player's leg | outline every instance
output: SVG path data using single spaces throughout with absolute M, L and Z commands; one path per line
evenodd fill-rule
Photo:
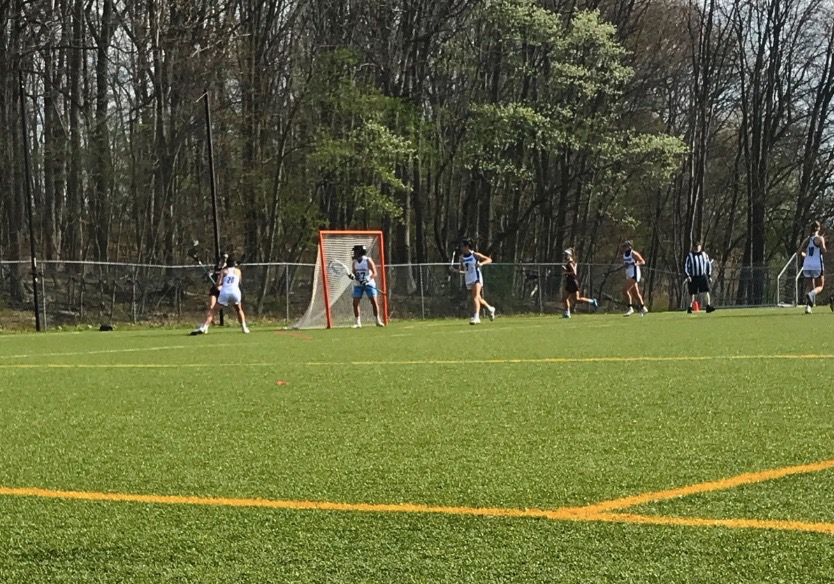
M 814 297 L 822 292 L 824 288 L 825 279 L 824 274 L 821 273 L 819 277 L 815 282 L 814 293 Z
M 239 323 L 243 332 L 248 334 L 250 331 L 246 324 L 245 315 L 242 305 L 239 301 L 233 305 L 236 311 Z
M 634 313 L 634 309 L 632 303 L 632 290 L 635 284 L 635 281 L 629 278 L 624 285 L 623 292 L 626 298 L 628 308 L 624 316 L 629 316 Z
M 641 315 L 648 312 L 639 288 L 639 284 L 636 280 L 633 287 L 633 293 L 635 297 L 639 304 L 639 311 Z
M 206 334 L 210 325 L 221 309 L 224 305 L 221 303 L 219 297 L 218 300 L 209 310 L 206 318 L 203 324 L 192 332 L 191 335 L 202 334 Z
M 595 308 L 599 307 L 598 306 L 598 302 L 595 298 L 582 297 L 578 291 L 575 294 L 574 304 L 581 303 L 589 304 Z
M 211 312 L 217 304 L 217 300 L 219 295 L 219 291 L 216 286 L 212 286 L 209 293 L 209 315 L 211 315 Z M 215 317 L 211 316 L 212 320 Z
M 574 295 L 567 290 L 563 290 L 563 299 L 562 297 L 564 307 L 563 318 L 570 318 L 571 314 L 571 297 Z
M 480 306 L 486 309 L 490 321 L 494 321 L 496 310 L 494 306 L 489 304 L 486 300 L 484 295 L 483 288 L 483 283 L 480 283 L 480 289 L 479 298 Z
M 475 282 L 470 288 L 470 293 L 472 302 L 473 314 L 470 320 L 470 324 L 480 324 L 481 292 L 482 286 L 480 282 Z
M 371 304 L 373 314 L 375 318 L 376 326 L 380 327 L 384 327 L 385 325 L 380 316 L 378 297 L 377 290 L 369 287 L 366 291 L 369 300 Z
M 362 317 L 361 312 L 359 308 L 359 304 L 362 300 L 362 289 L 357 286 L 357 287 L 353 289 L 353 328 L 362 328 Z M 359 296 L 356 295 L 357 291 L 359 292 Z
M 814 304 L 814 300 L 816 284 L 816 274 L 809 271 L 805 271 L 806 293 L 805 313 L 809 315 L 812 311 L 812 308 Z

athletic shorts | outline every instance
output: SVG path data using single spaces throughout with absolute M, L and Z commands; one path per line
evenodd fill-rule
M 626 267 L 626 275 L 628 280 L 633 280 L 638 284 L 641 280 L 641 271 L 639 266 L 634 265 L 630 265 Z
M 819 278 L 822 274 L 822 270 L 803 270 L 803 277 L 807 279 L 815 279 Z
M 466 285 L 466 289 L 471 291 L 475 286 L 477 284 L 481 284 L 484 282 L 480 279 L 473 282 L 467 282 Z
M 565 279 L 565 291 L 569 294 L 573 294 L 579 292 L 579 288 L 578 283 L 575 279 L 571 278 Z
M 235 291 L 229 291 L 221 290 L 218 299 L 218 303 L 222 306 L 226 307 L 230 304 L 235 305 L 241 305 L 241 293 L 239 290 Z
M 355 285 L 352 292 L 352 297 L 355 299 L 361 299 L 365 293 L 368 298 L 374 298 L 378 296 L 378 292 L 374 284 L 369 284 L 365 286 Z
M 706 276 L 693 276 L 688 284 L 689 295 L 692 295 L 702 293 L 706 293 L 710 291 L 709 280 Z
M 212 297 L 218 298 L 220 294 L 220 290 L 215 286 L 212 286 L 210 290 L 209 295 Z

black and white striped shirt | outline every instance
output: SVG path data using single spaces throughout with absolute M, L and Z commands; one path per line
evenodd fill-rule
M 710 276 L 712 267 L 708 255 L 703 251 L 699 252 L 690 252 L 685 261 L 684 272 L 687 277 Z

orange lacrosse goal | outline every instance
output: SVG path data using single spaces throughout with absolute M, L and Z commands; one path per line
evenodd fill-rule
M 388 324 L 388 305 L 383 233 L 381 231 L 323 230 L 319 232 L 318 253 L 313 277 L 311 301 L 304 315 L 293 328 L 299 329 L 310 328 L 330 328 L 348 326 L 354 323 L 352 294 L 355 283 L 348 276 L 352 268 L 353 246 L 364 245 L 367 250 L 367 256 L 373 260 L 377 267 L 378 273 L 377 286 L 380 315 L 386 325 Z M 363 316 L 370 317 L 372 313 L 370 302 L 363 296 L 361 307 Z

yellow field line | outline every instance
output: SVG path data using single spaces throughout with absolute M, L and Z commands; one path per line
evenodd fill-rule
M 728 478 L 700 483 L 672 489 L 650 492 L 601 502 L 578 508 L 591 513 L 604 513 L 649 503 L 716 491 L 782 478 L 793 475 L 817 472 L 834 468 L 834 459 L 820 462 L 747 473 Z
M 614 513 L 592 515 L 594 521 L 617 523 L 639 524 L 690 527 L 719 527 L 735 529 L 761 529 L 821 533 L 830 535 L 834 535 L 834 523 L 825 523 L 782 520 L 736 519 L 721 519 L 694 517 L 666 516 L 656 516 Z
M 175 349 L 197 349 L 204 350 L 207 348 L 202 345 L 191 344 L 189 345 L 178 345 L 128 348 L 86 351 L 68 352 L 33 353 L 25 354 L 1 355 L 5 359 L 11 359 L 41 357 L 53 357 L 91 355 L 97 355 L 146 352 L 165 351 Z M 218 347 L 240 346 L 227 343 L 211 345 L 212 349 Z
M 0 364 L 0 369 L 171 369 L 194 368 L 211 369 L 214 365 L 203 363 L 182 363 L 178 364 L 162 363 L 111 364 L 51 363 L 38 364 L 24 363 L 17 364 Z M 274 367 L 277 363 L 264 363 L 245 363 L 241 364 L 227 363 L 235 367 Z
M 771 355 L 665 356 L 584 357 L 572 357 L 528 358 L 437 360 L 367 361 L 332 361 L 300 362 L 294 365 L 307 366 L 393 366 L 478 364 L 489 365 L 597 363 L 668 362 L 685 362 L 763 360 L 797 360 L 801 359 L 820 360 L 834 359 L 834 354 L 769 354 Z M 176 364 L 164 363 L 107 363 L 97 364 L 51 363 L 33 364 L 29 363 L 11 364 L 0 364 L 0 369 L 32 369 L 43 368 L 66 369 L 132 369 L 201 368 L 214 366 L 210 364 L 193 362 Z M 268 362 L 256 362 L 252 363 L 232 363 L 236 367 L 270 367 L 279 364 Z M 289 366 L 285 362 L 282 367 Z
M 235 498 L 165 495 L 71 491 L 31 488 L 0 487 L 0 495 L 114 502 L 132 502 L 154 504 L 177 504 L 234 507 L 251 507 L 279 509 L 341 511 L 391 513 L 429 513 L 455 515 L 565 519 L 573 514 L 555 510 L 498 508 L 486 508 L 459 506 L 437 506 L 407 503 L 385 504 L 295 500 L 281 500 L 257 498 Z
M 718 360 L 780 360 L 811 359 L 815 360 L 834 359 L 834 354 L 768 354 L 766 355 L 721 355 L 701 356 L 693 355 L 671 356 L 634 356 L 612 357 L 556 357 L 534 358 L 472 359 L 448 360 L 429 359 L 425 360 L 377 361 L 368 360 L 356 361 L 329 362 L 325 361 L 302 363 L 309 366 L 370 366 L 393 365 L 450 365 L 473 364 L 559 364 L 582 363 L 622 363 L 645 362 L 696 362 Z
M 834 467 L 834 460 L 739 475 L 731 478 L 602 502 L 581 507 L 562 507 L 555 510 L 456 506 L 441 506 L 407 503 L 356 503 L 300 500 L 281 500 L 257 498 L 236 498 L 72 491 L 37 488 L 0 487 L 0 495 L 93 501 L 261 508 L 295 510 L 346 511 L 352 512 L 441 514 L 448 515 L 547 519 L 552 520 L 704 527 L 719 527 L 741 529 L 761 529 L 812 532 L 834 535 L 834 524 L 785 520 L 726 519 L 691 517 L 654 516 L 626 513 L 612 513 L 611 511 L 649 502 L 730 488 L 802 473 L 818 472 Z

